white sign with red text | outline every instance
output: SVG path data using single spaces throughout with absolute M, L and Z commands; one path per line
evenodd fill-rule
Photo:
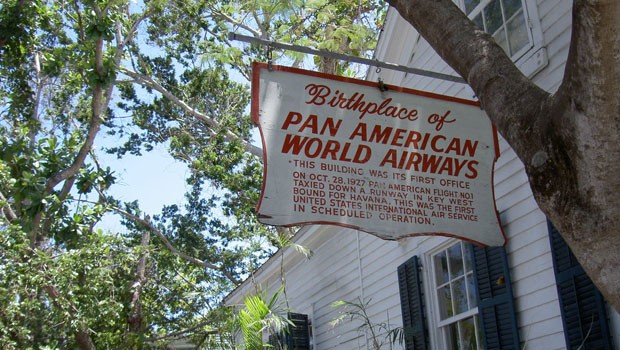
M 497 246 L 505 244 L 506 239 L 498 219 L 493 192 L 493 165 L 499 154 L 496 133 L 489 119 L 476 102 L 390 86 L 383 92 L 375 83 L 279 66 L 255 63 L 252 84 L 252 119 L 259 127 L 262 139 L 265 166 L 262 192 L 257 211 L 260 222 L 272 225 L 335 224 L 365 231 L 385 239 L 395 239 L 418 235 L 440 235 L 457 237 L 484 245 Z

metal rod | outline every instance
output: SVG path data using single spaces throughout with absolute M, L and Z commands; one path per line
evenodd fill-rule
M 401 65 L 374 60 L 348 55 L 328 51 L 318 50 L 302 46 L 280 43 L 249 36 L 239 34 L 232 32 L 229 35 L 229 40 L 235 40 L 250 43 L 258 43 L 269 47 L 273 47 L 285 50 L 295 51 L 309 54 L 338 59 L 340 60 L 354 62 L 362 64 L 404 72 L 427 77 L 460 83 L 467 83 L 464 79 L 455 76 L 429 71 L 419 69 Z

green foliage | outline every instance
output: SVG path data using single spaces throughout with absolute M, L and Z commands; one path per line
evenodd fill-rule
M 256 295 L 249 295 L 244 298 L 244 308 L 240 310 L 237 316 L 241 331 L 243 335 L 244 345 L 246 350 L 260 350 L 264 349 L 263 339 L 262 337 L 264 332 L 271 334 L 276 334 L 288 326 L 293 324 L 287 319 L 287 311 L 279 302 L 279 298 L 284 289 L 281 286 L 269 299 L 265 291 L 257 293 Z
M 333 302 L 331 306 L 337 308 L 341 309 L 340 314 L 329 323 L 334 327 L 348 320 L 350 322 L 361 322 L 356 331 L 362 333 L 368 333 L 371 345 L 374 350 L 381 350 L 387 344 L 402 344 L 404 340 L 404 332 L 402 327 L 393 328 L 389 323 L 374 323 L 368 314 L 368 308 L 370 304 L 370 300 L 365 303 L 360 297 L 357 302 L 353 302 L 341 300 Z
M 247 115 L 250 94 L 247 83 L 251 61 L 267 59 L 262 47 L 228 42 L 227 32 L 240 30 L 259 37 L 367 56 L 374 46 L 374 22 L 382 17 L 383 4 L 365 0 L 353 6 L 348 1 L 211 1 L 153 0 L 135 3 L 118 0 L 50 1 L 4 1 L 0 8 L 0 242 L 0 347 L 8 349 L 47 348 L 143 348 L 164 346 L 179 334 L 204 347 L 217 339 L 221 347 L 234 347 L 229 311 L 217 308 L 224 296 L 277 249 L 291 244 L 290 237 L 258 223 L 254 212 L 262 180 L 262 154 L 252 144 L 256 130 Z M 103 150 L 119 157 L 144 154 L 161 145 L 189 169 L 184 203 L 165 205 L 159 213 L 143 213 L 137 200 L 123 203 L 110 194 L 121 178 L 112 165 L 101 162 L 96 150 L 102 132 L 114 137 L 116 142 Z M 125 226 L 121 232 L 102 232 L 96 228 L 104 216 L 114 215 Z M 299 66 L 311 61 L 295 53 L 276 53 L 276 58 Z M 273 315 L 275 299 L 265 302 Z M 344 73 L 349 67 L 342 62 L 337 70 Z M 269 316 L 261 320 L 274 322 L 279 319 Z
M 382 0 L 368 0 L 358 1 L 354 4 L 345 0 L 330 1 L 318 0 L 275 1 L 268 0 L 254 1 L 242 0 L 217 2 L 211 1 L 190 2 L 174 1 L 172 6 L 161 7 L 157 9 L 157 14 L 153 20 L 154 26 L 149 28 L 149 37 L 152 42 L 164 48 L 168 54 L 184 64 L 189 64 L 198 54 L 205 62 L 218 66 L 224 64 L 238 71 L 249 80 L 251 63 L 255 60 L 266 61 L 268 57 L 266 50 L 256 45 L 241 46 L 235 43 L 230 43 L 227 38 L 229 32 L 235 32 L 260 38 L 361 56 L 370 57 L 376 41 L 377 33 L 376 29 L 382 21 L 387 7 Z M 292 52 L 276 52 L 273 59 L 299 66 L 309 64 L 303 54 Z M 338 62 L 338 72 L 344 72 L 349 64 L 345 62 Z M 163 27 L 170 28 L 164 35 L 156 29 Z M 189 21 L 178 21 L 180 17 Z
M 97 330 L 97 339 L 103 339 L 102 344 L 120 343 L 122 336 L 118 322 L 122 322 L 127 312 L 126 306 L 123 301 L 123 294 L 132 274 L 132 255 L 125 250 L 122 240 L 96 232 L 87 240 L 82 240 L 75 248 L 50 254 L 38 249 L 31 252 L 26 234 L 17 227 L 6 227 L 0 240 L 0 247 L 3 253 L 0 259 L 0 301 L 3 311 L 0 315 L 0 343 L 4 344 L 3 348 L 25 349 L 42 345 L 70 347 L 75 346 L 72 335 L 87 323 L 89 328 Z

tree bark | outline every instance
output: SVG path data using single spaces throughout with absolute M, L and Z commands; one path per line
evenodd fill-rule
M 139 333 L 143 331 L 143 317 L 141 299 L 142 290 L 146 279 L 146 265 L 148 257 L 148 246 L 150 242 L 150 232 L 148 229 L 143 231 L 140 248 L 142 249 L 136 269 L 136 276 L 132 288 L 132 295 L 130 305 L 130 314 L 127 321 L 129 333 Z
M 85 350 L 96 350 L 94 343 L 89 333 L 89 329 L 87 325 L 82 324 L 82 329 L 75 332 L 75 338 L 78 345 L 80 349 Z M 52 285 L 46 285 L 42 288 L 49 296 L 56 307 L 62 310 L 64 308 L 58 299 L 62 297 L 58 289 Z M 70 306 L 68 310 L 71 317 L 75 317 L 75 313 L 76 309 L 74 306 Z
M 81 350 L 96 350 L 96 348 L 87 330 L 83 330 L 76 333 L 76 340 Z
M 547 93 L 523 76 L 510 59 L 488 34 L 482 32 L 449 0 L 388 0 L 404 18 L 415 27 L 444 60 L 466 80 L 475 92 L 487 114 L 524 164 L 535 198 L 541 209 L 557 227 L 588 274 L 607 300 L 616 310 L 620 311 L 620 244 L 620 196 L 615 195 L 620 189 L 620 141 L 620 93 L 616 85 L 620 78 L 620 3 L 612 0 L 589 1 L 579 0 L 574 1 L 571 47 L 563 81 L 559 90 L 554 94 Z

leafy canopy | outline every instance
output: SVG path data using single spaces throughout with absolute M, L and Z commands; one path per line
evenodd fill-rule
M 0 231 L 0 343 L 3 348 L 129 348 L 156 347 L 182 335 L 197 344 L 212 344 L 214 339 L 230 339 L 231 330 L 226 311 L 218 308 L 221 298 L 280 246 L 277 231 L 257 223 L 254 211 L 262 179 L 262 152 L 254 141 L 255 130 L 247 115 L 249 62 L 266 59 L 267 51 L 257 46 L 228 42 L 227 32 L 237 31 L 267 39 L 368 56 L 374 47 L 376 22 L 382 18 L 383 4 L 370 0 L 350 1 L 175 1 L 157 0 L 130 2 L 116 0 L 46 1 L 5 0 L 0 7 Z M 184 203 L 165 205 L 159 213 L 144 213 L 138 200 L 124 202 L 114 197 L 113 191 L 122 180 L 115 163 L 105 163 L 102 151 L 119 157 L 139 156 L 158 147 L 167 149 L 171 156 L 188 168 Z M 346 73 L 348 65 L 322 60 L 313 61 L 295 53 L 274 53 L 275 60 L 298 66 L 316 65 L 320 69 Z M 105 232 L 99 229 L 102 218 L 112 215 L 125 226 L 121 232 Z

